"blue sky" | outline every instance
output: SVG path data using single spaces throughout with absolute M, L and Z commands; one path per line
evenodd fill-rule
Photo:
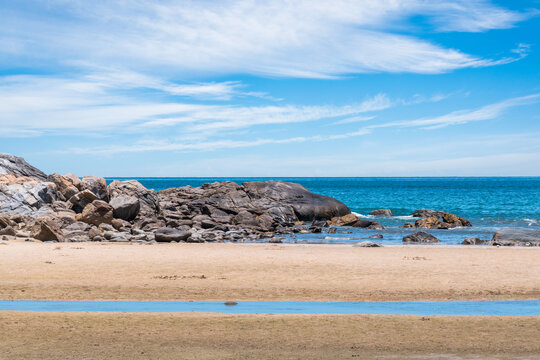
M 249 1 L 84 1 L 72 0 L 0 1 L 0 151 L 22 156 L 47 172 L 127 176 L 540 176 L 540 1 L 423 0 Z

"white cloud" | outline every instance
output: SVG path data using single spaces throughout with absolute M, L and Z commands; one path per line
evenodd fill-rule
M 493 119 L 498 117 L 506 110 L 513 107 L 527 105 L 536 103 L 540 101 L 540 94 L 533 94 L 525 96 L 507 99 L 498 103 L 490 104 L 474 110 L 463 110 L 455 111 L 445 115 L 431 118 L 424 118 L 413 120 L 396 121 L 382 124 L 369 126 L 369 128 L 394 127 L 422 127 L 426 129 L 435 129 L 453 125 L 462 124 L 475 121 L 480 121 Z
M 250 74 L 291 77 L 330 78 L 351 74 L 370 72 L 394 72 L 439 73 L 467 67 L 490 66 L 510 62 L 517 58 L 494 60 L 481 58 L 437 45 L 413 36 L 398 35 L 391 30 L 410 26 L 408 19 L 414 16 L 426 16 L 434 25 L 437 31 L 482 31 L 512 27 L 516 23 L 525 19 L 527 15 L 502 8 L 481 0 L 428 1 L 418 0 L 367 0 L 363 1 L 341 0 L 330 1 L 304 0 L 293 1 L 277 0 L 260 1 L 238 0 L 210 1 L 143 1 L 133 2 L 97 0 L 92 2 L 82 1 L 51 0 L 44 3 L 34 2 L 35 12 L 17 10 L 17 4 L 7 5 L 0 18 L 4 25 L 0 31 L 0 44 L 5 44 L 10 56 L 20 55 L 18 60 L 44 61 L 65 64 L 83 60 L 96 65 L 126 66 L 157 74 L 161 72 L 177 74 L 182 77 L 195 77 L 201 74 Z M 181 94 L 185 89 L 177 89 Z
M 322 105 L 318 106 L 274 105 L 245 106 L 241 105 L 205 104 L 176 101 L 182 99 L 170 98 L 171 93 L 198 96 L 202 93 L 213 96 L 219 99 L 223 96 L 236 93 L 239 83 L 206 83 L 195 86 L 167 84 L 157 79 L 134 73 L 122 73 L 110 72 L 107 76 L 94 74 L 75 79 L 35 76 L 16 76 L 0 77 L 0 112 L 2 116 L 0 120 L 0 137 L 35 136 L 44 133 L 65 134 L 70 132 L 89 133 L 97 133 L 113 129 L 119 133 L 132 132 L 144 133 L 164 127 L 180 127 L 183 133 L 192 136 L 227 130 L 249 128 L 258 125 L 284 124 L 324 120 L 357 115 L 361 113 L 383 110 L 393 105 L 385 94 L 379 94 L 362 102 L 341 106 Z M 165 96 L 148 95 L 138 92 L 141 87 L 161 91 Z M 130 93 L 131 89 L 138 90 Z
M 360 129 L 356 131 L 342 134 L 327 135 L 325 136 L 319 135 L 304 137 L 304 136 L 279 139 L 271 138 L 260 138 L 253 140 L 218 140 L 210 141 L 186 142 L 182 140 L 177 142 L 167 142 L 162 140 L 149 142 L 150 141 L 136 143 L 131 145 L 102 147 L 96 148 L 71 148 L 65 152 L 80 154 L 101 154 L 132 153 L 162 151 L 208 151 L 226 149 L 255 147 L 270 144 L 282 144 L 312 142 L 346 139 L 347 138 L 363 136 L 371 133 L 370 129 Z

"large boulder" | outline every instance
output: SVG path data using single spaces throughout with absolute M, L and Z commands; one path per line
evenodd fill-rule
M 492 238 L 487 245 L 514 246 L 540 246 L 540 230 L 534 229 L 503 228 L 495 233 Z
M 175 241 L 179 242 L 182 241 L 187 241 L 191 235 L 191 233 L 187 231 L 177 230 L 179 229 L 165 228 L 161 228 L 154 231 L 155 237 L 156 242 L 168 242 Z
M 292 206 L 299 220 L 304 221 L 310 221 L 318 219 L 330 219 L 337 216 L 342 216 L 350 213 L 349 207 L 337 200 L 327 196 L 312 193 L 300 184 L 280 181 L 257 181 L 255 182 L 246 182 L 242 184 L 246 192 L 251 199 L 255 199 L 263 200 L 267 202 L 273 202 L 284 205 L 285 204 Z
M 119 195 L 112 198 L 109 204 L 113 207 L 113 214 L 115 218 L 122 219 L 128 221 L 135 219 L 139 213 L 140 209 L 140 201 L 137 197 L 125 195 Z
M 64 241 L 64 237 L 63 233 L 58 224 L 55 223 L 52 219 L 48 218 L 40 218 L 42 219 L 37 219 L 35 224 L 33 228 L 31 237 L 39 240 L 46 241 L 57 241 L 61 242 Z
M 13 174 L 26 177 L 31 177 L 35 178 L 39 180 L 46 181 L 47 175 L 38 169 L 29 164 L 22 158 L 11 155 L 10 154 L 0 153 L 0 175 L 4 175 Z
M 86 206 L 91 203 L 95 200 L 97 200 L 97 196 L 91 191 L 86 189 L 82 191 L 81 191 L 69 198 L 69 202 L 71 205 L 71 209 L 77 213 L 81 213 Z
M 139 200 L 139 206 L 141 214 L 148 215 L 154 215 L 160 213 L 159 199 L 157 193 L 153 190 L 148 189 L 138 182 L 134 180 L 126 181 L 121 181 L 115 180 L 108 186 L 108 190 L 112 203 L 115 198 L 122 196 L 133 197 Z
M 54 173 L 46 177 L 48 181 L 53 183 L 56 185 L 59 196 L 61 200 L 66 201 L 79 192 L 79 190 L 73 183 L 72 179 L 59 174 Z
M 375 209 L 377 210 L 372 210 L 369 214 L 369 215 L 378 216 L 383 216 L 390 217 L 394 216 L 394 215 L 391 209 Z
M 103 223 L 107 224 L 111 224 L 112 220 L 114 219 L 112 206 L 105 202 L 100 200 L 95 200 L 84 208 L 81 214 L 77 215 L 77 220 L 80 221 L 98 226 Z
M 430 234 L 420 231 L 403 237 L 402 241 L 407 243 L 433 243 L 440 242 L 440 240 Z
M 95 194 L 99 200 L 102 200 L 108 203 L 109 199 L 109 193 L 106 181 L 104 178 L 95 176 L 84 176 L 81 182 L 80 187 L 81 191 L 84 190 L 88 190 Z

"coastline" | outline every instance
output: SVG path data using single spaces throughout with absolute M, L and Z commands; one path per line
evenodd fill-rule
M 345 245 L 226 243 L 140 245 L 128 243 L 50 243 L 9 241 L 0 247 L 0 298 L 5 300 L 219 300 L 261 301 L 266 300 L 354 301 L 523 300 L 540 298 L 539 262 L 540 248 L 425 245 L 387 246 L 380 248 L 361 248 Z

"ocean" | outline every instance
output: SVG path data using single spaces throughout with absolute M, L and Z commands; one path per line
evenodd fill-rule
M 443 244 L 459 244 L 467 237 L 478 237 L 488 241 L 498 229 L 505 227 L 528 228 L 540 229 L 540 177 L 428 177 L 408 178 L 370 177 L 338 178 L 290 177 L 292 178 L 108 178 L 107 181 L 136 179 L 146 187 L 158 191 L 168 188 L 188 185 L 199 186 L 205 183 L 228 180 L 238 183 L 249 181 L 280 180 L 299 183 L 315 193 L 326 195 L 340 200 L 361 218 L 372 219 L 386 226 L 387 230 L 379 231 L 349 228 L 334 234 L 304 234 L 285 238 L 284 241 L 302 243 L 346 243 L 362 241 L 375 234 L 382 234 L 383 238 L 370 240 L 383 244 L 401 244 L 403 236 L 417 230 L 400 227 L 406 222 L 415 221 L 409 214 L 418 209 L 427 208 L 454 213 L 471 221 L 472 227 L 438 230 L 426 229 L 424 230 L 439 238 Z M 378 208 L 389 208 L 394 212 L 394 217 L 376 217 L 368 215 L 370 211 Z

